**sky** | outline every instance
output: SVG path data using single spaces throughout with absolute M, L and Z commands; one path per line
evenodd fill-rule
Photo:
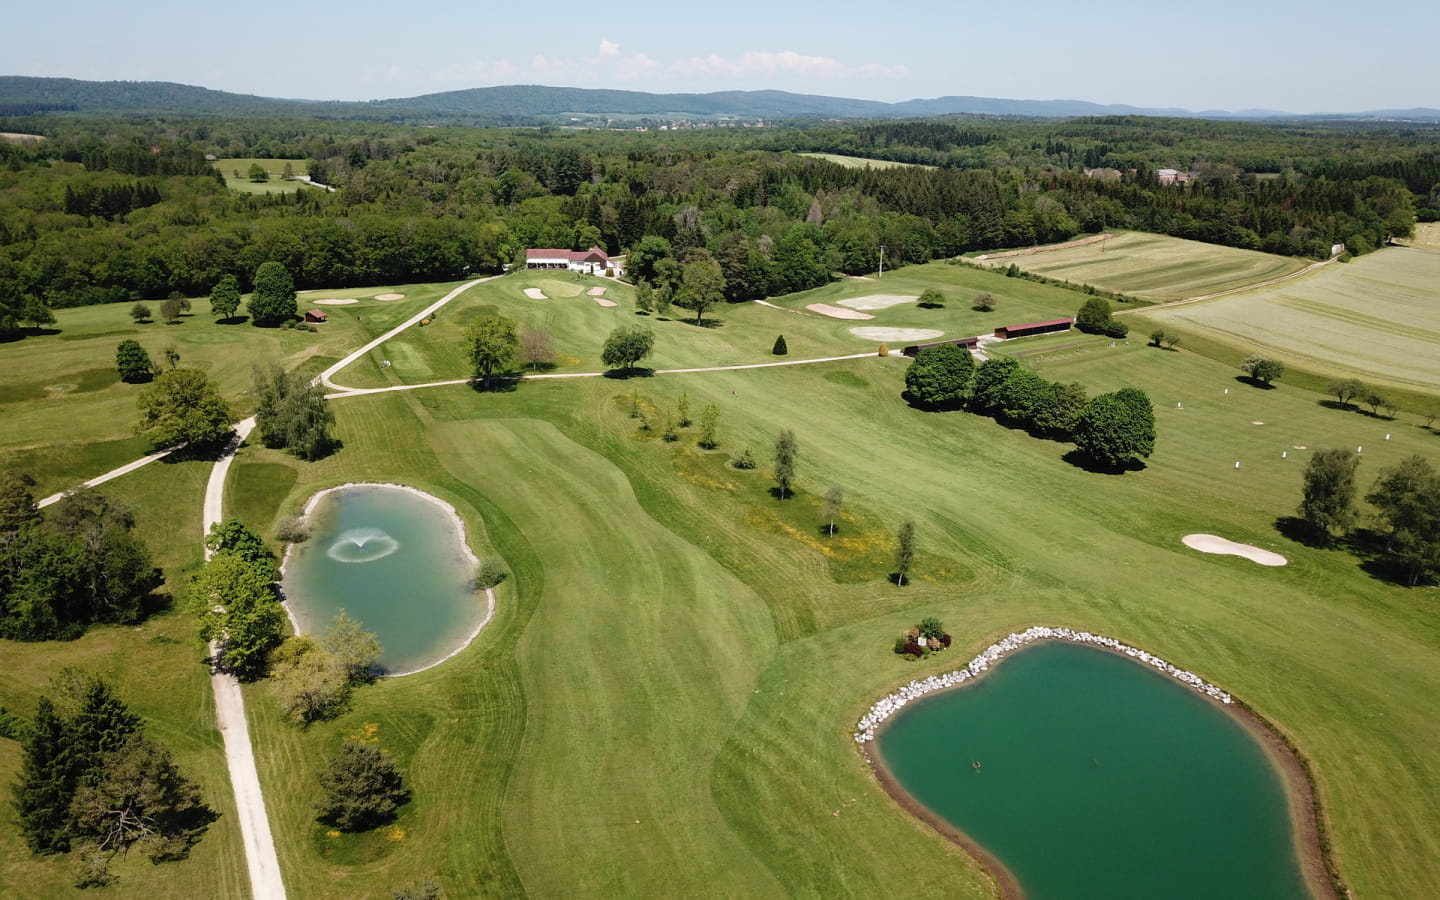
M 272 97 L 364 101 L 507 83 L 673 92 L 770 89 L 889 101 L 957 95 L 1026 99 L 1070 99 L 1192 109 L 1269 109 L 1301 113 L 1440 106 L 1440 85 L 1431 62 L 1440 21 L 1438 0 L 1396 0 L 1378 6 L 1322 0 L 1227 0 L 1169 5 L 1118 0 L 1103 4 L 1035 0 L 1011 4 L 970 0 L 806 3 L 735 0 L 694 9 L 672 1 L 630 0 L 624 4 L 439 2 L 423 3 L 254 0 L 222 4 L 151 0 L 129 5 L 106 0 L 54 0 L 17 6 L 5 14 L 6 46 L 0 74 L 175 82 Z

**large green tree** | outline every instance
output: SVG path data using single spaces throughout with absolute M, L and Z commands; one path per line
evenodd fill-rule
M 1360 460 L 1358 455 L 1341 447 L 1316 451 L 1307 464 L 1303 477 L 1302 500 L 1297 512 L 1315 537 L 1326 543 L 1331 541 L 1336 531 L 1345 532 L 1354 521 L 1355 473 Z
M 36 712 L 23 748 L 20 773 L 12 788 L 12 800 L 20 822 L 21 832 L 33 853 L 67 852 L 73 833 L 70 805 L 75 789 L 74 755 L 64 723 L 49 697 L 42 695 L 37 703 Z
M 618 327 L 611 332 L 602 348 L 602 363 L 610 369 L 621 369 L 628 375 L 640 360 L 650 355 L 654 345 L 654 331 L 643 326 L 636 325 Z
M 1283 361 L 1258 355 L 1253 355 L 1248 357 L 1240 364 L 1240 368 L 1256 382 L 1267 387 L 1271 386 L 1271 382 L 1282 377 L 1285 371 L 1285 365 Z
M 323 797 L 316 807 L 319 819 L 344 831 L 361 831 L 383 824 L 391 819 L 400 805 L 408 799 L 409 793 L 403 784 L 403 777 L 391 758 L 378 745 L 351 740 L 344 743 L 338 753 L 330 758 L 325 769 L 318 774 Z
M 696 250 L 684 264 L 681 284 L 675 295 L 674 302 L 678 305 L 696 312 L 696 325 L 703 325 L 703 315 L 710 307 L 724 299 L 725 280 L 720 265 L 707 253 Z
M 148 381 L 153 377 L 155 369 L 153 362 L 148 354 L 137 341 L 127 339 L 118 344 L 116 350 L 116 367 L 122 381 L 128 383 L 140 383 Z
M 196 445 L 216 443 L 232 433 L 232 412 L 217 388 L 200 369 L 183 367 L 161 373 L 137 400 L 141 418 L 135 427 L 136 434 L 148 438 L 156 448 L 169 447 L 183 442 Z
M 197 619 L 201 640 L 217 642 L 217 663 L 243 678 L 252 678 L 264 673 L 267 653 L 280 642 L 288 628 L 288 620 L 274 589 L 272 566 L 246 560 L 236 553 L 221 552 L 213 555 L 190 581 L 188 602 L 190 613 Z
M 1090 297 L 1081 307 L 1076 316 L 1075 324 L 1077 328 L 1083 332 L 1094 334 L 1104 334 L 1112 321 L 1112 311 L 1109 302 L 1101 297 Z
M 254 276 L 254 287 L 247 306 L 253 324 L 262 326 L 277 325 L 295 318 L 297 313 L 297 300 L 292 277 L 288 269 L 281 262 L 269 261 L 258 266 Z
M 181 773 L 167 749 L 138 731 L 129 735 L 120 746 L 102 755 L 96 763 L 96 777 L 82 783 L 72 803 L 77 833 L 91 839 L 100 850 L 113 854 L 139 847 L 152 863 L 184 858 L 216 816 L 202 803 L 198 787 Z
M 1412 587 L 1425 576 L 1440 573 L 1440 476 L 1426 459 L 1414 454 L 1381 472 L 1365 499 L 1379 511 L 1380 518 L 1389 528 L 1384 551 L 1388 560 L 1402 572 Z
M 222 320 L 232 319 L 238 311 L 241 301 L 241 293 L 238 281 L 233 274 L 227 273 L 217 282 L 212 290 L 209 298 L 213 315 Z
M 464 334 L 465 347 L 476 377 L 481 379 L 483 388 L 488 390 L 491 386 L 494 373 L 498 370 L 503 371 L 513 361 L 519 342 L 514 323 L 505 317 L 494 315 L 482 315 L 473 321 L 467 328 Z
M 1126 388 L 1116 392 L 1099 395 L 1088 402 L 1077 417 L 1074 432 L 1074 440 L 1079 451 L 1097 463 L 1110 468 L 1123 468 L 1138 459 L 1147 458 L 1153 451 L 1156 434 L 1153 408 L 1147 395 L 1135 388 Z
M 960 406 L 968 396 L 975 368 L 972 354 L 965 348 L 951 344 L 921 349 L 905 372 L 906 396 L 917 405 L 935 408 L 952 408 Z
M 327 455 L 335 445 L 333 433 L 334 415 L 324 398 L 324 391 L 319 382 L 296 372 L 286 372 L 277 365 L 262 366 L 257 363 L 253 369 L 253 379 L 257 429 L 262 443 L 269 448 L 288 448 L 293 455 L 306 460 L 315 460 Z

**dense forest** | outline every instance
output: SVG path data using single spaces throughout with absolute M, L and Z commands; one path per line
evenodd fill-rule
M 47 308 L 205 294 L 225 275 L 234 274 L 245 290 L 261 262 L 280 261 L 302 289 L 446 280 L 499 271 L 533 245 L 639 252 L 634 272 L 653 278 L 659 260 L 714 259 L 723 270 L 725 298 L 736 301 L 814 287 L 837 273 L 875 270 L 883 245 L 887 267 L 997 248 L 1046 243 L 1111 228 L 1129 228 L 1289 255 L 1322 258 L 1339 242 L 1358 255 L 1412 231 L 1414 220 L 1440 217 L 1440 128 L 1408 125 L 1284 125 L 1122 117 L 1041 121 L 974 117 L 766 128 L 659 131 L 440 128 L 306 119 L 219 118 L 107 119 L 33 117 L 0 119 L 0 131 L 43 134 L 45 141 L 0 144 L 0 331 L 44 323 Z M 228 189 L 213 160 L 248 157 L 302 159 L 312 179 L 335 190 L 306 186 L 287 193 L 243 193 Z M 852 168 L 797 154 L 810 150 L 922 164 L 888 168 Z M 1192 174 L 1185 183 L 1162 184 L 1155 172 L 1165 166 Z

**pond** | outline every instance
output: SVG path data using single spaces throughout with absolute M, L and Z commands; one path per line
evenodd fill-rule
M 1043 641 L 1018 652 L 975 681 L 926 696 L 902 709 L 879 731 L 875 745 L 878 761 L 909 795 L 1000 862 L 1030 900 L 1113 900 L 1117 898 L 1310 898 L 1299 860 L 1285 784 L 1266 751 L 1235 717 L 1197 692 L 1124 656 L 1080 644 Z
M 476 594 L 471 587 L 476 561 L 465 544 L 462 523 L 449 505 L 425 493 L 397 485 L 346 485 L 315 495 L 307 509 L 308 541 L 292 546 L 286 560 L 282 581 L 287 607 L 299 633 L 324 633 L 340 608 L 376 634 L 383 651 L 379 664 L 389 674 L 405 674 L 434 665 L 468 645 L 488 618 L 485 594 Z

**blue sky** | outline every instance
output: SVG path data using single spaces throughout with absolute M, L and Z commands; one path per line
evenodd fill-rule
M 342 4 L 269 0 L 216 4 L 154 0 L 130 5 L 98 0 L 57 0 L 19 6 L 6 13 L 6 48 L 0 74 L 173 81 L 244 93 L 313 99 L 374 99 L 500 84 L 529 83 L 667 92 L 772 89 L 894 101 L 954 94 L 1027 99 L 1070 99 L 1203 109 L 1271 108 L 1304 113 L 1440 105 L 1440 83 L 1431 64 L 1440 21 L 1438 0 L 1399 0 L 1383 5 L 1222 0 L 1201 4 L 1030 2 L 783 3 L 733 0 L 692 11 L 679 3 L 644 0 L 611 6 L 560 2 L 527 4 L 354 2 Z

